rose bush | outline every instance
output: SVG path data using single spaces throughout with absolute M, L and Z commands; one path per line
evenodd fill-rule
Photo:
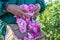
M 45 11 L 41 13 L 38 14 L 40 15 L 38 15 L 36 20 L 41 22 L 41 27 L 44 31 L 45 32 L 45 36 L 46 40 L 60 40 L 60 31 L 59 33 L 60 29 L 60 2 L 56 1 L 55 2 L 51 2 L 53 3 L 47 5 Z

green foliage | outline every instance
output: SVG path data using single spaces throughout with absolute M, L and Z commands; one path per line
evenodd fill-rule
M 0 40 L 2 40 L 2 35 L 0 35 Z
M 41 27 L 43 31 L 44 29 L 45 35 L 46 40 L 60 40 L 60 3 L 57 1 L 53 3 L 48 5 L 47 6 L 44 12 L 39 14 L 40 15 L 38 15 L 36 20 L 41 22 Z

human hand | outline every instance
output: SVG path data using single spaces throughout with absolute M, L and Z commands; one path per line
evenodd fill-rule
M 39 14 L 40 8 L 41 10 L 40 4 L 36 4 L 34 9 L 32 11 L 35 13 L 34 16 L 37 16 L 38 12 Z
M 20 9 L 18 5 L 10 4 L 9 4 L 7 8 L 7 11 L 12 13 L 14 15 L 18 17 L 22 17 L 23 12 L 22 9 Z

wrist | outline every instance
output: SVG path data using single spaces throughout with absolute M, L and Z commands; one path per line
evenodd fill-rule
M 6 12 L 10 12 L 10 8 L 11 4 L 9 4 L 6 10 L 8 11 Z
M 13 5 L 16 5 L 14 4 L 10 4 L 8 5 L 6 10 L 8 11 L 6 12 L 10 12 L 12 8 Z

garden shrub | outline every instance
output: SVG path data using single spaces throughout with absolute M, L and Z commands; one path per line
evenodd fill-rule
M 51 4 L 47 5 L 45 11 L 41 13 L 38 14 L 40 15 L 38 15 L 36 20 L 41 22 L 41 29 L 44 30 L 46 40 L 60 40 L 60 3 L 57 1 Z

